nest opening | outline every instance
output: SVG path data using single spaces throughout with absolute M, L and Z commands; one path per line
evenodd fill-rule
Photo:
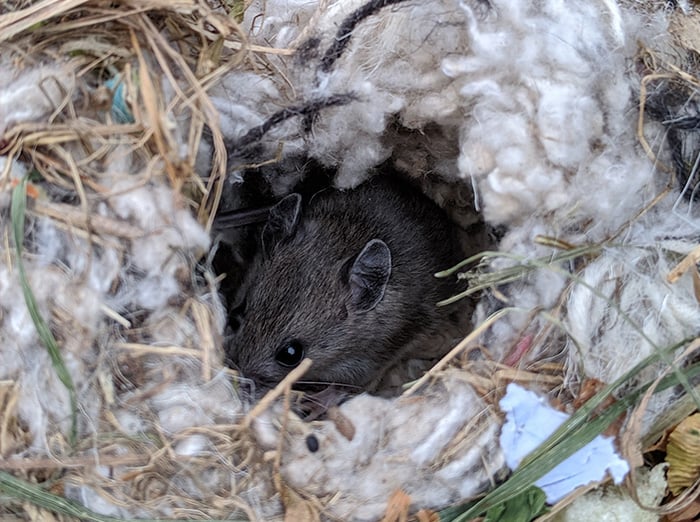
M 261 167 L 246 169 L 240 173 L 240 181 L 228 184 L 221 201 L 220 212 L 214 225 L 213 268 L 221 279 L 220 292 L 227 309 L 227 323 L 224 343 L 227 363 L 240 374 L 244 382 L 250 382 L 233 361 L 241 339 L 238 332 L 245 317 L 248 295 L 255 285 L 266 284 L 268 277 L 258 269 L 263 257 L 263 232 L 269 219 L 270 209 L 291 193 L 300 194 L 303 206 L 328 191 L 336 192 L 344 199 L 348 191 L 336 188 L 337 170 L 307 157 L 294 157 Z M 392 127 L 385 140 L 392 140 L 394 153 L 392 157 L 369 171 L 368 179 L 359 184 L 371 184 L 382 178 L 409 190 L 412 197 L 436 204 L 445 215 L 444 226 L 450 228 L 459 253 L 458 262 L 478 252 L 496 249 L 498 234 L 484 223 L 475 208 L 471 188 L 462 181 L 446 181 L 437 171 L 435 165 L 456 161 L 456 143 L 449 144 L 439 129 L 422 133 Z M 368 386 L 345 388 L 339 383 L 300 384 L 298 388 L 317 391 L 327 387 L 340 387 L 342 397 L 364 391 L 389 396 L 397 395 L 405 383 L 419 378 L 469 331 L 472 319 L 473 303 L 478 295 L 464 299 L 472 304 L 466 306 L 454 305 L 440 310 L 438 301 L 432 303 L 439 314 L 454 316 L 460 330 L 445 331 L 441 350 L 430 349 L 436 340 L 427 338 L 417 339 L 419 333 L 402 335 L 403 346 L 422 342 L 424 353 L 430 353 L 431 357 L 417 357 L 422 350 L 414 348 L 382 370 L 382 375 Z M 368 207 L 367 214 L 372 215 L 372 205 L 385 205 L 390 213 L 392 202 L 373 199 L 371 191 L 367 199 L 360 201 L 360 205 Z M 300 259 L 302 263 L 329 263 L 339 261 L 320 257 Z M 466 288 L 454 277 L 450 297 L 455 296 Z M 408 171 L 406 157 L 421 157 L 421 164 Z M 268 386 L 253 382 L 253 396 L 261 396 Z M 306 294 L 311 290 L 290 290 L 287 300 Z M 341 227 L 352 227 L 348 215 L 340 215 Z M 439 271 L 449 270 L 454 263 L 436 265 Z M 282 306 L 305 307 L 304 303 L 284 302 Z M 328 296 L 328 308 L 333 307 L 334 297 Z M 318 285 L 318 281 L 305 281 L 306 286 Z M 405 314 L 400 307 L 392 313 Z M 413 275 L 435 277 L 431 273 Z M 320 320 L 318 329 L 326 327 Z M 327 277 L 333 277 L 330 266 Z M 414 305 L 404 302 L 403 307 Z M 366 348 L 358 345 L 358 351 Z M 441 282 L 435 278 L 436 286 Z

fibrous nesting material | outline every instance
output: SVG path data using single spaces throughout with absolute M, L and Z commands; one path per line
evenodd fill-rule
M 569 352 L 572 372 L 577 367 L 584 375 L 610 383 L 629 370 L 631 366 L 666 347 L 697 335 L 700 322 L 700 309 L 693 286 L 691 273 L 686 273 L 677 281 L 670 283 L 667 278 L 677 262 L 690 253 L 696 245 L 697 224 L 684 218 L 670 207 L 673 202 L 667 200 L 631 226 L 627 232 L 623 242 L 609 246 L 598 259 L 591 262 L 579 275 L 586 285 L 573 285 L 567 300 L 567 327 L 571 337 Z M 660 369 L 656 367 L 647 369 L 646 378 L 654 377 Z M 621 350 L 627 350 L 627 357 L 617 356 Z M 665 407 L 663 402 L 655 406 L 661 409 Z
M 141 311 L 142 317 L 121 317 L 121 324 L 130 327 L 135 319 L 162 343 L 178 346 L 194 335 L 193 325 L 175 323 L 168 316 L 169 301 L 182 298 L 184 285 L 190 278 L 192 261 L 209 247 L 209 239 L 190 214 L 176 199 L 169 188 L 146 171 L 139 173 L 125 150 L 118 147 L 111 151 L 109 166 L 91 181 L 101 187 L 102 197 L 86 201 L 95 217 L 92 229 L 106 238 L 86 236 L 86 230 L 71 224 L 81 218 L 89 223 L 86 208 L 83 216 L 76 207 L 49 201 L 44 193 L 38 192 L 35 210 L 39 215 L 34 221 L 29 248 L 33 254 L 22 261 L 42 315 L 47 318 L 56 317 L 57 325 L 66 329 L 54 333 L 62 340 L 63 354 L 74 381 L 80 383 L 86 374 L 107 370 L 111 364 L 117 365 L 115 352 L 99 361 L 101 351 L 108 345 L 125 341 L 124 334 L 112 330 L 112 317 Z M 20 414 L 33 436 L 35 449 L 49 449 L 49 423 L 65 423 L 70 417 L 66 389 L 58 380 L 26 308 L 18 298 L 22 293 L 15 266 L 2 266 L 2 287 L 5 315 L 10 318 L 3 333 L 7 338 L 2 347 L 3 379 L 21 378 L 20 389 L 34 399 L 20 400 Z M 41 77 L 67 94 L 73 89 L 62 83 L 61 71 L 71 71 L 66 63 L 62 68 L 31 68 L 26 76 L 15 73 L 17 79 L 0 90 L 0 99 L 5 100 L 5 121 L 17 124 L 47 117 L 54 109 L 37 79 Z M 12 180 L 27 173 L 27 168 L 15 160 L 5 163 L 5 188 L 3 212 L 7 213 Z M 31 112 L 11 100 L 20 91 Z M 97 416 L 100 402 L 91 401 L 84 406 L 94 409 L 88 417 Z M 46 217 L 62 215 L 64 222 Z M 9 239 L 10 229 L 6 225 L 4 235 Z M 2 75 L 12 77 L 12 69 Z
M 195 143 L 197 117 L 188 112 L 189 129 L 175 125 L 180 112 L 148 113 L 176 97 L 166 79 L 150 69 L 141 67 L 138 86 L 128 74 L 121 76 L 133 108 L 134 124 L 112 122 L 109 91 L 95 83 L 96 76 L 86 75 L 88 59 L 48 61 L 39 30 L 26 37 L 41 41 L 31 58 L 4 41 L 0 74 L 0 109 L 2 113 L 0 211 L 3 215 L 0 278 L 2 416 L 0 444 L 3 469 L 31 476 L 61 469 L 61 490 L 91 509 L 117 516 L 177 516 L 222 497 L 219 517 L 240 509 L 236 479 L 242 476 L 230 454 L 240 455 L 244 441 L 220 426 L 234 425 L 241 415 L 243 404 L 222 364 L 221 340 L 225 315 L 213 276 L 207 265 L 196 266 L 210 248 L 210 236 L 196 218 L 182 185 L 191 182 Z M 126 65 L 109 38 L 128 42 L 129 24 L 147 23 L 147 17 L 136 14 L 108 35 L 96 31 L 90 56 Z M 56 343 L 69 379 L 61 381 L 56 364 L 47 351 L 47 337 L 39 332 L 22 295 L 30 292 Z M 26 193 L 13 196 L 27 201 L 27 219 L 10 217 L 11 194 L 31 174 Z M 69 23 L 58 31 L 71 50 L 89 47 Z M 14 247 L 13 226 L 24 246 L 21 258 Z M 82 13 L 84 23 L 103 12 L 88 10 Z M 72 418 L 77 417 L 77 439 L 72 436 Z M 27 289 L 20 278 L 19 263 L 26 273 Z M 220 469 L 211 469 L 207 459 L 221 463 Z
M 484 489 L 499 476 L 503 465 L 503 457 L 497 445 L 498 423 L 491 408 L 484 403 L 470 385 L 453 372 L 431 391 L 421 396 L 391 400 L 364 395 L 347 402 L 331 413 L 332 421 L 306 423 L 293 418 L 279 426 L 280 408 L 274 409 L 257 419 L 254 426 L 257 438 L 265 449 L 275 449 L 282 435 L 287 441 L 281 462 L 283 477 L 289 485 L 320 498 L 332 498 L 330 508 L 335 516 L 345 520 L 376 520 L 386 508 L 387 501 L 396 490 L 404 490 L 417 505 L 428 506 L 449 505 Z
M 476 324 L 505 303 L 515 308 L 480 337 L 481 352 L 521 368 L 541 359 L 568 362 L 560 378 L 572 389 L 587 376 L 609 381 L 653 351 L 697 334 L 698 314 L 690 273 L 671 284 L 665 274 L 697 244 L 699 216 L 639 144 L 639 129 L 661 161 L 667 160 L 661 125 L 644 119 L 638 130 L 639 44 L 666 45 L 664 13 L 644 17 L 611 1 L 585 3 L 444 0 L 428 2 L 272 2 L 251 2 L 239 20 L 201 1 L 162 7 L 152 18 L 140 11 L 145 4 L 125 2 L 137 12 L 118 13 L 109 32 L 97 28 L 106 7 L 81 12 L 62 9 L 95 33 L 93 40 L 74 37 L 59 53 L 41 32 L 61 25 L 41 24 L 3 39 L 37 53 L 38 58 L 3 62 L 0 87 L 3 167 L 0 206 L 7 216 L 13 181 L 35 170 L 23 260 L 43 318 L 49 320 L 78 393 L 80 444 L 69 448 L 70 403 L 21 301 L 15 253 L 4 246 L 0 268 L 2 386 L 9 437 L 0 441 L 7 468 L 29 474 L 22 458 L 61 469 L 65 494 L 100 512 L 120 516 L 281 517 L 289 487 L 308 497 L 314 512 L 347 519 L 378 520 L 395 488 L 406 490 L 416 508 L 440 508 L 483 492 L 504 467 L 494 442 L 501 423 L 492 409 L 504 381 L 473 375 L 464 367 L 433 375 L 421 393 L 389 400 L 361 395 L 340 406 L 336 419 L 304 424 L 279 403 L 258 417 L 235 374 L 221 365 L 225 314 L 207 264 L 208 224 L 219 191 L 236 196 L 243 166 L 281 159 L 283 168 L 266 176 L 275 197 L 290 192 L 301 174 L 293 166 L 308 157 L 337 170 L 336 186 L 356 186 L 368 176 L 368 169 L 386 161 L 418 180 L 428 194 L 452 211 L 464 208 L 498 228 L 493 249 L 503 254 L 478 269 L 489 273 L 529 266 L 509 284 L 494 283 L 481 297 Z M 102 83 L 115 75 L 125 84 L 135 123 L 113 127 L 110 93 Z M 589 245 L 587 254 L 547 266 L 560 251 Z M 224 151 L 228 154 L 229 187 L 219 186 Z M 82 54 L 83 60 L 48 60 L 48 55 Z M 77 451 L 78 469 L 65 471 Z M 5 225 L 3 246 L 13 244 Z M 651 410 L 668 407 L 668 395 Z M 242 41 L 254 50 L 243 58 Z

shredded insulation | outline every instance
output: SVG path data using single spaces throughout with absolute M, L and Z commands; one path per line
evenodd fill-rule
M 641 395 L 633 414 L 612 433 L 629 444 L 623 453 L 632 469 L 642 466 L 641 441 L 659 426 L 659 419 L 698 386 L 680 370 L 698 358 L 692 340 L 700 334 L 700 215 L 692 195 L 698 183 L 697 113 L 698 109 L 697 40 L 668 28 L 699 19 L 690 5 L 674 12 L 654 3 L 597 1 L 441 0 L 254 0 L 250 2 L 47 0 L 9 3 L 0 9 L 0 472 L 46 486 L 55 494 L 100 514 L 125 518 L 191 518 L 287 520 L 380 520 L 397 490 L 408 494 L 406 512 L 447 509 L 492 490 L 509 474 L 497 442 L 505 414 L 497 406 L 510 381 L 547 395 L 571 415 L 584 382 L 611 383 L 648 357 L 657 359 L 615 392 L 614 398 L 667 375 L 681 383 L 655 395 Z M 329 412 L 326 420 L 303 421 L 293 412 L 289 381 L 256 404 L 236 372 L 223 366 L 227 314 L 211 264 L 211 223 L 218 205 L 235 203 L 244 168 L 280 165 L 276 175 L 267 175 L 275 195 L 288 194 L 301 176 L 300 157 L 337 170 L 333 181 L 340 189 L 359 185 L 384 161 L 418 181 L 428 195 L 465 225 L 481 217 L 494 231 L 491 255 L 461 269 L 473 281 L 492 278 L 479 294 L 472 335 L 401 397 L 382 398 L 361 394 Z M 0 512 L 41 519 L 42 511 L 11 495 L 0 480 Z M 52 357 L 27 305 L 33 300 L 57 343 L 60 358 Z M 9 215 L 19 199 L 27 202 L 26 216 L 19 224 Z M 655 467 L 651 505 L 662 499 Z M 21 231 L 19 256 L 13 231 Z M 75 390 L 60 376 L 64 367 Z

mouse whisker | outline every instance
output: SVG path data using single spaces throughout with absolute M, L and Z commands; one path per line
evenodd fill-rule
M 356 391 L 360 392 L 365 389 L 361 386 L 355 385 L 347 383 L 342 383 L 330 381 L 323 381 L 299 380 L 296 385 L 311 386 L 316 386 L 330 388 L 337 388 L 339 389 Z

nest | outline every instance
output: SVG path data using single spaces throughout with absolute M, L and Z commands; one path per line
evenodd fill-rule
M 662 460 L 667 434 L 698 406 L 698 217 L 693 205 L 697 183 L 697 116 L 687 109 L 698 100 L 696 52 L 673 41 L 635 52 L 635 73 L 624 72 L 628 29 L 617 17 L 621 8 L 605 1 L 612 15 L 600 41 L 610 41 L 612 62 L 591 73 L 601 83 L 640 81 L 637 107 L 603 89 L 586 99 L 566 89 L 567 75 L 559 70 L 542 97 L 574 94 L 581 106 L 567 113 L 531 108 L 539 129 L 551 129 L 569 119 L 589 134 L 537 138 L 538 148 L 528 156 L 525 85 L 505 75 L 460 55 L 488 56 L 498 37 L 528 36 L 515 17 L 505 16 L 506 0 L 492 8 L 477 2 L 459 8 L 445 0 L 426 8 L 399 1 L 294 7 L 246 2 L 61 0 L 6 2 L 0 11 L 0 210 L 3 214 L 0 278 L 0 412 L 0 513 L 25 517 L 228 519 L 407 519 L 465 520 L 514 498 L 557 462 L 602 431 L 613 434 L 631 467 Z M 397 398 L 361 395 L 330 411 L 326 421 L 304 422 L 294 413 L 292 384 L 304 373 L 303 365 L 257 403 L 246 394 L 240 375 L 222 364 L 227 313 L 219 291 L 223 278 L 212 269 L 212 225 L 219 206 L 236 203 L 238 183 L 248 169 L 267 177 L 274 195 L 286 194 L 297 181 L 300 156 L 337 170 L 333 182 L 339 187 L 357 186 L 378 163 L 388 161 L 408 174 L 457 221 L 469 226 L 477 209 L 493 227 L 492 248 L 457 269 L 479 300 L 474 331 Z M 503 419 L 497 403 L 512 381 L 539 390 L 572 415 L 570 423 L 510 478 L 497 438 Z M 421 73 L 422 80 L 400 90 L 386 77 L 370 76 L 390 62 L 372 51 L 420 17 L 436 21 L 422 42 L 398 40 L 393 59 Z M 640 200 L 621 199 L 616 209 L 584 198 L 576 206 L 556 194 L 587 194 L 602 175 L 625 163 L 622 183 L 610 178 L 610 192 L 624 194 L 626 182 L 647 192 Z M 686 477 L 661 510 L 688 514 L 697 503 L 697 477 Z M 570 59 L 594 63 L 598 49 L 584 49 Z M 444 57 L 441 74 L 433 74 L 432 53 Z M 514 100 L 515 108 L 494 104 L 495 95 Z M 546 155 L 546 172 L 529 167 Z M 476 507 L 463 502 L 490 491 Z M 624 343 L 634 343 L 638 353 L 625 355 Z M 531 177 L 517 178 L 519 161 Z M 523 8 L 522 19 L 541 15 Z

